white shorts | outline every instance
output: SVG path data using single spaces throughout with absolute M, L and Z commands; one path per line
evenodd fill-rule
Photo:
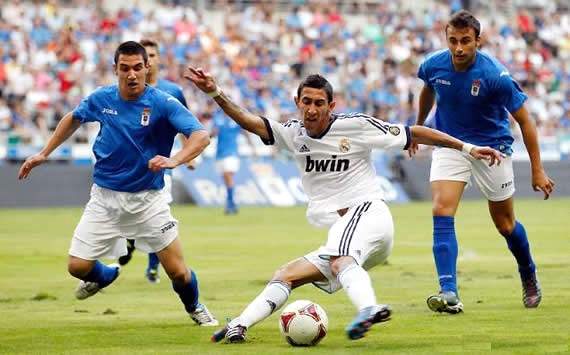
M 176 239 L 178 232 L 178 221 L 171 216 L 168 195 L 165 190 L 151 190 L 133 193 L 115 191 L 100 187 L 94 184 L 91 190 L 91 197 L 75 230 L 69 251 L 69 255 L 88 260 L 96 260 L 103 257 L 117 258 L 127 253 L 126 244 L 126 239 L 135 239 L 137 248 L 146 253 L 157 252 L 168 246 Z
M 342 288 L 336 277 L 332 274 L 330 263 L 330 256 L 352 256 L 358 264 L 367 270 L 385 261 L 390 254 L 393 246 L 394 228 L 392 217 L 388 207 L 382 200 L 374 200 L 351 208 L 330 227 L 326 244 L 318 249 L 304 256 L 308 261 L 317 267 L 327 280 L 313 283 L 314 285 L 329 293 L 333 293 Z
M 487 200 L 492 201 L 503 201 L 513 196 L 515 191 L 513 167 L 511 156 L 504 157 L 500 165 L 489 166 L 487 161 L 483 160 L 478 160 L 467 154 L 457 150 L 448 148 L 437 148 L 433 151 L 430 175 L 430 182 L 441 180 L 463 181 L 470 185 L 471 176 L 473 176 L 475 182 Z
M 218 173 L 222 174 L 226 172 L 232 173 L 236 173 L 239 169 L 240 165 L 240 161 L 239 157 L 235 156 L 228 156 L 228 157 L 217 160 L 216 161 L 216 168 L 218 172 Z
M 163 189 L 167 195 L 167 202 L 168 204 L 172 203 L 173 199 L 172 192 L 172 175 L 170 174 L 165 174 L 164 177 L 164 181 L 165 185 Z

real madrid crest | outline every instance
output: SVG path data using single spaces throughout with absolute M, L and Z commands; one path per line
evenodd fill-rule
M 481 81 L 477 79 L 472 82 L 471 91 L 471 95 L 474 96 L 478 96 L 481 84 Z
M 148 126 L 150 121 L 151 109 L 149 108 L 144 108 L 142 113 L 141 116 L 141 125 L 144 126 Z
M 350 149 L 351 147 L 350 142 L 348 138 L 342 138 L 339 142 L 339 151 L 342 153 L 347 153 Z
M 392 135 L 396 136 L 400 134 L 400 128 L 396 126 L 389 126 L 388 131 L 389 129 L 389 131 Z

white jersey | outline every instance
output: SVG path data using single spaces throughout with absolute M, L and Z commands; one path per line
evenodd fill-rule
M 390 124 L 363 114 L 354 113 L 350 114 L 332 114 L 329 126 L 319 137 L 312 138 L 308 136 L 302 122 L 294 119 L 282 124 L 264 119 L 270 136 L 264 143 L 269 145 L 276 144 L 282 148 L 293 152 L 297 164 L 302 175 L 302 185 L 309 199 L 307 217 L 311 223 L 319 226 L 330 225 L 338 218 L 336 211 L 345 208 L 354 206 L 375 199 L 383 199 L 383 193 L 378 182 L 376 173 L 371 156 L 371 151 L 376 148 L 385 149 L 394 148 L 407 149 L 410 143 L 410 132 L 407 126 Z

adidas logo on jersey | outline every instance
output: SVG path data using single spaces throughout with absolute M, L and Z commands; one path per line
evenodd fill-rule
M 308 154 L 306 157 L 306 163 L 305 172 L 313 172 L 311 171 L 320 172 L 335 172 L 344 171 L 348 170 L 349 166 L 349 159 L 336 159 L 337 157 L 336 155 L 332 155 L 332 159 L 317 159 L 313 160 Z
M 304 144 L 300 147 L 299 152 L 301 153 L 310 152 L 309 148 Z

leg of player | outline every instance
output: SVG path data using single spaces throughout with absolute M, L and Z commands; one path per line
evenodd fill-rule
M 158 257 L 156 253 L 149 253 L 148 256 L 148 265 L 145 274 L 146 277 L 149 282 L 156 284 L 160 282 L 160 280 L 158 272 L 158 268 L 160 264 L 159 258 Z
M 336 276 L 351 301 L 358 310 L 358 314 L 346 329 L 348 337 L 352 340 L 361 339 L 373 324 L 390 320 L 391 310 L 387 305 L 381 305 L 377 304 L 376 296 L 374 292 L 369 274 L 350 256 L 331 257 L 331 270 L 334 276 Z
M 76 298 L 82 300 L 92 296 L 109 285 L 119 276 L 120 266 L 116 264 L 106 265 L 96 260 L 87 260 L 76 257 L 70 255 L 68 262 L 68 270 L 71 275 L 81 280 L 75 292 Z
M 267 318 L 286 303 L 292 289 L 311 282 L 324 280 L 325 278 L 321 272 L 311 263 L 304 258 L 298 258 L 285 265 L 276 271 L 272 279 L 265 288 L 244 310 L 239 316 L 231 321 L 223 328 L 214 333 L 211 339 L 214 342 L 218 342 L 224 339 L 231 343 L 237 343 L 245 341 L 245 338 L 247 329 Z
M 445 312 L 453 314 L 461 312 L 463 308 L 463 304 L 460 301 L 457 290 L 456 269 L 458 249 L 454 223 L 454 217 L 464 190 L 466 183 L 461 181 L 441 180 L 431 182 L 433 209 L 433 253 L 439 280 L 440 288 L 439 293 L 430 296 L 427 300 L 428 307 L 433 311 L 440 312 Z
M 224 171 L 223 174 L 224 183 L 226 187 L 227 193 L 226 205 L 225 210 L 225 214 L 237 214 L 238 210 L 234 200 L 234 173 L 229 171 Z
M 127 254 L 122 256 L 118 258 L 118 264 L 122 266 L 126 265 L 131 259 L 134 251 L 135 249 L 135 240 L 133 239 L 127 239 Z
M 184 305 L 185 309 L 194 321 L 201 326 L 217 326 L 219 323 L 209 311 L 205 305 L 199 302 L 199 293 L 198 282 L 196 274 L 186 266 L 183 257 L 181 243 L 177 237 L 172 243 L 162 250 L 156 253 L 166 273 L 172 281 L 174 291 L 178 294 L 180 299 Z
M 498 231 L 505 239 L 509 249 L 515 258 L 517 262 L 523 289 L 523 303 L 526 308 L 536 308 L 540 304 L 541 298 L 541 287 L 536 275 L 536 268 L 531 253 L 529 243 L 524 226 L 515 219 L 513 204 L 514 206 L 513 197 L 503 201 L 489 201 L 489 210 L 494 223 Z

